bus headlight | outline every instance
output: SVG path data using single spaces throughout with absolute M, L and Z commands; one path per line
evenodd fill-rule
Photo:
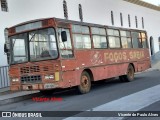
M 13 77 L 12 82 L 18 82 L 20 80 L 18 78 L 14 78 Z
M 54 75 L 45 75 L 44 78 L 46 80 L 54 79 Z

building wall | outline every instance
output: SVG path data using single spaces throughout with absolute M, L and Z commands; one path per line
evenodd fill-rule
M 135 16 L 137 16 L 138 20 L 138 29 L 142 29 L 141 17 L 145 18 L 144 19 L 145 28 L 144 28 L 148 33 L 148 37 L 153 35 L 154 40 L 154 44 L 155 52 L 159 51 L 158 38 L 160 35 L 159 29 L 160 27 L 159 20 L 160 22 L 160 12 L 158 11 L 147 8 L 127 2 L 126 2 L 122 0 L 72 0 L 66 0 L 67 2 L 69 15 L 69 19 L 74 20 L 79 20 L 78 8 L 78 4 L 82 4 L 83 12 L 84 22 L 97 23 L 95 24 L 111 25 L 111 11 L 113 11 L 114 15 L 114 22 L 115 22 L 114 26 L 121 27 L 120 20 L 120 11 L 123 15 L 123 27 L 128 28 L 128 14 L 130 14 L 131 18 L 131 28 L 136 28 L 135 21 Z M 9 12 L 4 12 L 0 11 L 0 41 L 1 39 L 0 50 L 1 60 L 0 65 L 6 65 L 7 64 L 6 57 L 4 54 L 3 50 L 4 38 L 4 28 L 13 26 L 13 25 L 30 20 L 41 18 L 51 17 L 64 18 L 63 15 L 63 0 L 8 0 L 8 4 Z

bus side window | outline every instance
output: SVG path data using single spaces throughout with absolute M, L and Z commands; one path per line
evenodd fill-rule
M 147 48 L 147 40 L 146 33 L 142 32 L 141 34 L 142 40 L 142 44 L 143 48 Z
M 132 48 L 131 36 L 129 31 L 124 31 L 122 30 L 120 31 L 121 37 L 122 48 Z
M 106 36 L 106 32 L 104 28 L 93 27 L 91 28 L 92 30 L 92 34 L 93 40 L 94 48 L 107 48 L 107 41 Z
M 111 29 L 107 29 L 107 31 L 109 46 L 111 48 L 121 48 L 120 39 L 119 30 Z
M 72 26 L 73 37 L 74 43 L 74 47 L 77 49 L 91 49 L 91 40 L 90 36 L 89 27 L 87 26 L 73 25 Z
M 73 52 L 71 40 L 70 33 L 69 29 L 59 28 L 58 30 L 59 42 L 59 46 L 62 59 L 63 58 L 67 58 L 65 59 L 69 58 L 73 58 L 74 57 Z M 67 35 L 67 41 L 63 42 L 62 43 L 61 32 L 64 31 L 65 31 Z
M 132 39 L 133 48 L 141 48 L 142 47 L 141 40 L 140 36 L 138 32 L 131 32 L 132 38 Z
M 110 48 L 120 48 L 121 47 L 120 42 L 120 38 L 118 37 L 110 36 L 109 38 L 108 36 L 109 44 Z

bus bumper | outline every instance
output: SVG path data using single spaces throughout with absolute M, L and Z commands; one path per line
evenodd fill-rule
M 18 85 L 20 86 L 16 85 L 11 85 L 10 88 L 11 91 L 17 91 L 22 90 L 26 91 L 31 90 L 45 90 L 59 88 L 59 85 L 54 83 L 46 83 L 42 84 L 30 84 Z

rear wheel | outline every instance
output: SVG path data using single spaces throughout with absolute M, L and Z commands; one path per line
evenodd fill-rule
M 128 82 L 129 82 L 134 80 L 134 69 L 132 65 L 130 65 L 128 66 L 127 75 L 124 76 L 124 79 Z
M 84 94 L 89 92 L 91 88 L 91 79 L 89 74 L 85 71 L 83 73 L 82 71 L 80 82 L 80 86 L 79 84 L 78 89 L 79 93 Z
M 130 82 L 134 80 L 134 69 L 132 65 L 130 63 L 129 67 L 128 65 L 127 74 L 119 77 L 119 79 L 123 82 Z
M 119 75 L 119 79 L 121 82 L 125 82 L 124 75 L 120 76 Z

